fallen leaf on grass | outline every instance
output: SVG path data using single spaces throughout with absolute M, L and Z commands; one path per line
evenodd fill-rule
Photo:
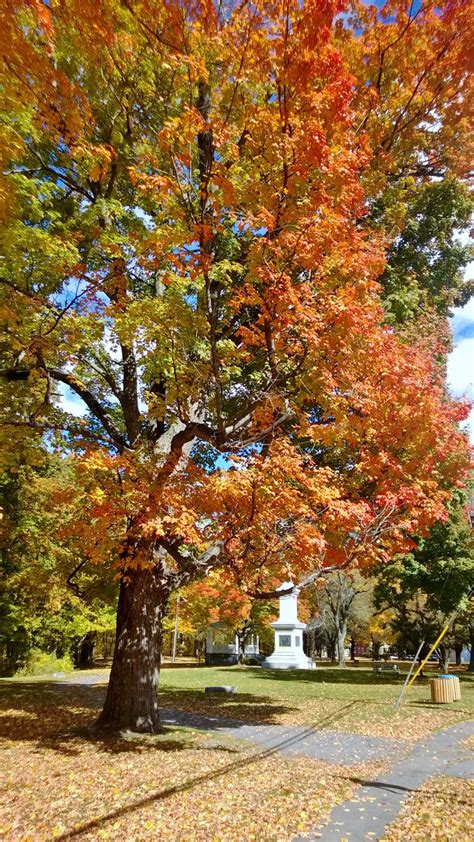
M 408 840 L 415 842 L 472 842 L 472 817 L 474 813 L 474 785 L 472 781 L 449 777 L 438 777 L 430 780 L 419 791 L 414 793 L 407 799 L 397 820 L 388 827 L 381 842 L 399 842 Z
M 5 787 L 0 821 L 4 839 L 10 842 L 44 842 L 51 839 L 68 839 L 71 833 L 80 834 L 82 840 L 110 839 L 131 842 L 154 840 L 189 842 L 287 842 L 298 833 L 306 833 L 327 819 L 334 805 L 351 796 L 355 786 L 348 776 L 368 773 L 368 765 L 352 771 L 306 758 L 287 758 L 223 737 L 222 746 L 233 751 L 223 751 L 215 734 L 210 745 L 207 733 L 168 727 L 163 734 L 152 738 L 99 739 L 87 734 L 85 727 L 93 722 L 96 712 L 79 689 L 46 696 L 38 687 L 23 694 L 18 711 L 10 700 L 0 722 L 3 752 L 2 765 Z

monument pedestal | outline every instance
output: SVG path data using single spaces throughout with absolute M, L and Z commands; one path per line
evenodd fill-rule
M 271 624 L 275 631 L 275 649 L 272 655 L 262 663 L 262 668 L 277 669 L 314 669 L 315 665 L 312 660 L 305 655 L 303 649 L 303 631 L 307 625 L 299 621 L 297 615 L 297 600 L 299 591 L 295 588 L 291 593 L 281 597 L 279 601 L 280 613 L 278 620 Z M 282 584 L 278 590 L 287 590 L 292 586 L 292 582 Z

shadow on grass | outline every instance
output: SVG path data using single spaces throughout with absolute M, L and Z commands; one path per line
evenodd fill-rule
M 26 682 L 2 681 L 0 687 L 0 737 L 10 741 L 31 742 L 39 748 L 48 749 L 67 756 L 80 755 L 82 743 L 92 743 L 102 750 L 114 754 L 155 750 L 166 751 L 181 751 L 195 747 L 187 729 L 177 726 L 164 726 L 161 734 L 153 736 L 124 733 L 119 736 L 99 734 L 92 727 L 102 706 L 104 695 L 104 687 L 93 687 L 81 688 L 44 681 Z
M 265 725 L 279 724 L 279 716 L 292 713 L 298 710 L 289 703 L 280 699 L 273 699 L 269 696 L 243 692 L 238 692 L 234 694 L 206 694 L 203 689 L 191 690 L 187 688 L 175 687 L 166 687 L 159 691 L 159 707 L 177 709 L 189 714 L 194 713 L 201 716 L 222 718 L 224 724 L 232 728 L 232 720 L 248 722 Z
M 25 723 L 24 716 L 0 717 L 0 738 L 21 742 L 28 741 L 34 744 L 38 749 L 53 751 L 58 754 L 68 757 L 81 756 L 83 744 L 88 743 L 109 754 L 142 753 L 155 749 L 165 752 L 173 752 L 196 748 L 192 740 L 186 741 L 182 738 L 183 730 L 178 728 L 164 728 L 162 734 L 152 737 L 135 734 L 115 736 L 97 734 L 92 728 L 93 721 L 88 726 L 84 726 L 84 717 L 78 716 L 74 722 L 69 717 L 66 727 L 59 727 L 57 732 L 45 733 L 40 720 L 32 726 L 30 722 Z M 63 717 L 59 716 L 60 725 L 65 725 Z
M 155 737 L 127 734 L 119 738 L 95 732 L 92 727 L 102 706 L 105 694 L 105 686 L 82 686 L 46 681 L 18 682 L 14 680 L 1 680 L 0 688 L 0 736 L 11 741 L 30 741 L 39 747 L 48 748 L 66 755 L 74 755 L 80 753 L 80 741 L 91 742 L 111 753 L 150 750 L 154 748 L 166 751 L 180 751 L 192 746 L 188 738 L 187 745 L 175 737 L 184 736 L 185 729 L 197 731 L 218 731 L 219 727 L 238 728 L 242 723 L 239 719 L 265 724 L 274 724 L 279 714 L 292 712 L 294 708 L 266 697 L 243 693 L 236 696 L 210 696 L 201 691 L 181 689 L 167 690 L 160 694 L 159 701 L 165 722 L 162 733 Z M 174 720 L 167 724 L 166 719 Z
M 113 754 L 129 751 L 179 751 L 196 748 L 189 730 L 165 727 L 163 734 L 152 737 L 137 735 L 125 735 L 120 738 L 105 738 L 85 728 L 85 719 L 97 710 L 98 697 L 103 688 L 80 688 L 43 682 L 21 683 L 2 681 L 0 699 L 4 710 L 8 711 L 0 720 L 0 734 L 12 740 L 24 741 L 29 740 L 41 749 L 50 749 L 67 756 L 73 756 L 80 753 L 81 745 L 78 740 L 96 744 L 102 749 Z M 270 748 L 255 751 L 249 756 L 239 757 L 217 770 L 192 777 L 184 783 L 161 790 L 95 818 L 57 837 L 63 840 L 72 839 L 100 829 L 110 822 L 179 793 L 198 787 L 205 782 L 222 779 L 229 774 L 259 763 L 288 748 L 296 746 L 315 732 L 316 725 L 312 725 L 294 734 L 286 735 Z M 243 748 L 204 744 L 204 749 L 241 755 Z M 328 724 L 337 714 L 331 714 L 317 725 Z M 254 701 L 260 697 L 248 697 Z M 357 703 L 348 703 L 348 708 Z
M 266 714 L 269 721 L 260 720 L 251 722 L 247 713 L 245 718 L 239 719 L 222 714 L 222 710 L 196 712 L 197 705 L 193 704 L 192 709 L 184 710 L 181 704 L 181 709 L 170 710 L 163 705 L 161 708 L 164 721 L 168 721 L 172 718 L 169 714 L 176 714 L 176 720 L 189 727 L 205 730 L 211 730 L 217 732 L 221 729 L 227 730 L 234 728 L 238 731 L 243 726 L 249 725 L 266 726 L 277 725 L 281 728 L 305 727 L 300 723 L 293 725 L 273 721 L 273 716 Z M 345 715 L 348 711 L 361 705 L 366 705 L 370 700 L 362 699 L 356 699 L 341 705 L 341 700 L 337 700 L 340 704 L 338 709 L 318 719 L 314 719 L 306 725 L 310 730 L 323 729 L 328 727 Z M 270 709 L 270 714 L 274 715 L 276 711 L 294 710 L 276 705 Z M 235 709 L 229 712 L 236 713 Z
M 369 666 L 355 668 L 351 667 L 318 667 L 314 670 L 300 670 L 296 669 L 280 670 L 264 669 L 258 666 L 250 667 L 230 667 L 212 668 L 228 674 L 239 674 L 246 675 L 250 678 L 263 681 L 267 680 L 278 681 L 282 683 L 288 683 L 301 682 L 307 684 L 343 684 L 381 686 L 385 684 L 398 684 L 407 677 L 408 670 L 397 673 L 391 673 L 383 672 L 380 676 Z M 456 672 L 462 683 L 474 686 L 474 673 L 465 672 Z M 417 682 L 423 683 L 438 675 L 438 671 L 432 671 L 418 677 Z
M 214 718 L 219 721 L 222 728 L 239 728 L 242 724 L 265 726 L 291 724 L 286 717 L 283 723 L 280 715 L 295 714 L 297 718 L 294 724 L 301 724 L 300 715 L 305 697 L 299 699 L 295 698 L 295 707 L 281 699 L 273 699 L 269 696 L 259 696 L 240 692 L 234 695 L 206 695 L 203 691 L 169 687 L 159 693 L 160 708 L 165 712 L 169 708 L 192 718 L 196 727 L 206 727 L 205 722 L 199 724 L 198 719 Z M 361 716 L 369 707 L 387 709 L 387 700 L 372 699 L 369 695 L 352 699 L 344 699 L 329 692 L 322 697 L 309 697 L 308 701 L 320 702 L 324 711 L 325 703 L 334 703 L 338 708 L 322 718 L 316 719 L 317 711 L 309 715 L 313 726 L 319 728 L 328 728 L 330 719 L 332 724 L 345 717 L 350 709 L 358 707 Z
M 125 733 L 118 737 L 95 732 L 92 728 L 103 701 L 104 687 L 81 687 L 43 682 L 21 683 L 2 681 L 0 696 L 0 736 L 12 741 L 28 741 L 41 748 L 46 748 L 71 757 L 80 753 L 82 743 L 92 743 L 102 750 L 113 754 L 154 750 L 179 751 L 196 747 L 193 743 L 197 732 L 219 734 L 220 729 L 235 729 L 237 738 L 240 726 L 253 722 L 259 725 L 278 724 L 278 716 L 296 710 L 288 705 L 265 697 L 250 694 L 208 696 L 202 692 L 171 688 L 160 694 L 160 705 L 164 722 L 162 734 L 154 736 Z M 329 727 L 351 710 L 365 704 L 367 700 L 351 700 L 310 724 L 308 732 Z M 225 750 L 215 745 L 214 750 Z
M 333 684 L 371 685 L 380 686 L 384 684 L 399 684 L 404 675 L 400 673 L 391 675 L 386 673 L 379 677 L 368 669 L 336 668 L 318 668 L 314 670 L 278 670 L 264 669 L 260 667 L 230 667 L 219 669 L 224 673 L 240 674 L 256 680 L 281 682 L 282 684 L 298 682 L 317 685 L 322 683 Z
M 418 708 L 424 708 L 431 711 L 451 713 L 455 712 L 464 715 L 472 715 L 472 709 L 464 708 L 462 700 L 460 700 L 446 704 L 442 704 L 431 701 L 431 699 L 421 700 L 409 699 L 406 703 L 408 706 Z

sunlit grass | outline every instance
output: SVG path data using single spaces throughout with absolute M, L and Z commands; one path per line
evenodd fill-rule
M 305 723 L 327 728 L 398 737 L 411 740 L 416 739 L 432 731 L 470 717 L 474 711 L 474 676 L 465 672 L 461 675 L 462 701 L 448 705 L 432 705 L 430 698 L 429 678 L 422 679 L 408 690 L 399 713 L 394 708 L 404 680 L 403 676 L 375 676 L 371 668 L 319 669 L 312 671 L 286 671 L 264 670 L 258 667 L 216 667 L 170 671 L 163 670 L 161 684 L 161 704 L 184 709 L 258 722 Z M 233 695 L 209 695 L 204 693 L 204 688 L 210 685 L 234 685 L 237 692 Z

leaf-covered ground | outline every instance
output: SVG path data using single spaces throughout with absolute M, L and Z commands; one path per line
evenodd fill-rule
M 439 777 L 431 780 L 424 785 L 419 792 L 415 792 L 406 802 L 397 820 L 387 829 L 382 842 L 400 842 L 400 840 L 415 842 L 471 842 L 474 811 L 474 782 L 450 777 Z
M 449 705 L 433 705 L 430 700 L 430 688 L 428 678 L 409 689 L 398 714 L 394 706 L 403 683 L 403 677 L 384 675 L 380 678 L 374 676 L 371 668 L 319 669 L 312 671 L 281 671 L 263 670 L 258 667 L 223 667 L 217 668 L 166 670 L 162 672 L 161 704 L 205 714 L 210 712 L 217 716 L 230 717 L 258 723 L 313 724 L 322 728 L 328 728 L 375 736 L 382 736 L 415 741 L 434 731 L 470 718 L 474 715 L 474 676 L 467 673 L 461 673 L 462 700 Z M 205 685 L 228 684 L 237 686 L 237 694 L 230 696 L 205 696 L 204 691 Z
M 170 729 L 158 737 L 111 740 L 94 739 L 85 729 L 97 715 L 98 689 L 21 682 L 1 682 L 2 712 L 0 722 L 2 786 L 0 836 L 10 842 L 58 839 L 174 840 L 194 842 L 218 842 L 222 840 L 289 840 L 326 820 L 334 804 L 349 798 L 359 777 L 373 773 L 375 766 L 343 768 L 303 758 L 288 758 L 249 747 L 237 741 L 180 728 Z
M 103 700 L 107 672 L 98 673 L 105 683 L 94 686 L 77 686 L 30 679 L 0 681 L 0 722 L 2 797 L 0 836 L 9 842 L 42 842 L 51 839 L 173 840 L 177 842 L 212 842 L 246 840 L 288 842 L 295 835 L 302 836 L 326 821 L 333 806 L 351 797 L 359 779 L 369 779 L 376 771 L 375 764 L 344 768 L 305 758 L 284 758 L 230 738 L 176 727 L 155 738 L 97 739 L 88 731 Z M 474 683 L 469 675 L 462 676 L 462 702 L 447 706 L 430 705 L 428 683 L 412 689 L 399 715 L 393 712 L 402 679 L 374 678 L 369 670 L 318 670 L 313 673 L 280 673 L 240 667 L 163 670 L 161 705 L 261 723 L 310 723 L 320 727 L 415 740 L 434 730 L 472 716 Z M 427 805 L 420 795 L 420 821 L 425 825 L 420 837 L 404 833 L 390 837 L 390 842 L 397 838 L 463 840 L 462 835 L 434 836 L 423 812 Z M 204 687 L 211 684 L 235 684 L 239 692 L 234 696 L 205 696 Z M 444 809 L 454 823 L 456 815 L 441 792 L 436 808 L 442 817 Z M 467 790 L 464 782 L 456 782 L 457 792 Z M 88 673 L 74 674 L 81 679 Z

